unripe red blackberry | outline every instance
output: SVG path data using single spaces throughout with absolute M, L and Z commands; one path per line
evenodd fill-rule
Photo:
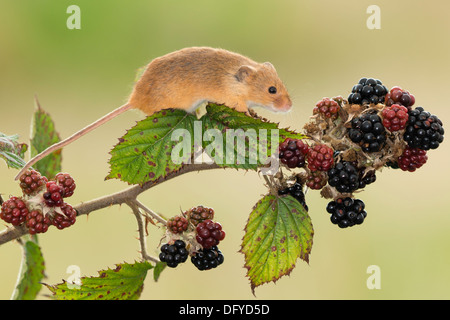
M 313 110 L 313 114 L 319 114 L 326 118 L 329 118 L 333 120 L 337 118 L 340 107 L 338 102 L 333 99 L 327 98 L 323 98 L 323 99 L 316 103 L 316 105 Z
M 46 185 L 47 190 L 43 195 L 44 200 L 46 205 L 50 207 L 60 207 L 64 204 L 63 197 L 64 192 L 64 188 L 55 181 L 48 181 Z
M 51 224 L 51 222 L 49 218 L 43 214 L 41 210 L 33 210 L 31 211 L 30 211 L 26 218 L 26 225 L 29 229 L 29 233 L 31 234 L 44 233 L 48 230 L 48 228 Z
M 205 207 L 201 205 L 196 207 L 192 208 L 185 213 L 185 215 L 190 222 L 195 226 L 196 226 L 200 223 L 206 220 L 212 220 L 214 217 L 214 210 L 211 208 Z
M 307 156 L 308 168 L 312 171 L 328 171 L 334 163 L 333 155 L 334 153 L 333 149 L 323 144 L 316 144 L 310 148 Z
M 185 217 L 180 216 L 177 216 L 173 217 L 167 221 L 167 229 L 171 231 L 173 233 L 178 234 L 176 233 L 181 233 L 187 230 L 189 222 L 188 221 Z
M 407 124 L 408 120 L 408 109 L 401 105 L 397 104 L 393 104 L 393 105 L 385 107 L 381 113 L 383 121 L 382 122 L 386 129 L 392 132 L 401 130 L 405 128 Z
M 417 169 L 423 166 L 426 162 L 428 158 L 427 155 L 427 151 L 415 148 L 406 147 L 401 156 L 399 157 L 397 162 L 400 169 L 404 171 L 414 172 Z
M 386 94 L 385 99 L 385 104 L 386 106 L 390 106 L 395 104 L 404 106 L 405 107 L 409 110 L 411 110 L 411 106 L 414 105 L 415 101 L 415 97 L 407 91 L 397 86 L 395 86 Z
M 279 149 L 279 158 L 282 163 L 286 165 L 290 168 L 299 168 L 305 166 L 305 159 L 309 149 L 308 145 L 304 143 L 301 140 L 288 138 L 280 144 Z
M 224 262 L 224 257 L 222 253 L 217 246 L 214 246 L 209 249 L 201 249 L 197 252 L 192 255 L 191 261 L 197 269 L 201 271 L 208 270 L 215 268 L 220 265 Z
M 42 175 L 38 172 L 34 170 L 28 170 L 19 177 L 20 184 L 19 184 L 21 188 L 24 195 L 29 195 L 34 194 L 43 189 L 48 181 L 48 179 L 44 176 L 40 176 Z
M 76 215 L 77 215 L 76 211 L 73 207 L 68 204 L 64 203 L 61 207 L 63 214 L 62 214 L 55 212 L 54 216 L 50 218 L 51 223 L 59 229 L 63 229 L 69 227 L 75 223 L 76 221 Z
M 321 171 L 313 171 L 308 174 L 308 175 L 305 182 L 306 186 L 310 188 L 315 190 L 319 190 L 321 189 L 327 184 L 328 178 L 327 172 Z
M 222 229 L 221 223 L 214 222 L 211 220 L 205 220 L 197 225 L 196 230 L 196 240 L 204 249 L 208 249 L 219 244 L 219 242 L 225 238 L 225 233 Z
M 9 199 L 3 202 L 1 207 L 0 218 L 7 222 L 13 224 L 11 225 L 17 226 L 21 224 L 25 221 L 29 211 L 27 207 L 25 202 L 20 198 L 14 196 Z
M 76 187 L 76 185 L 74 179 L 67 173 L 59 173 L 55 176 L 55 180 L 62 188 L 63 186 L 63 197 L 66 198 L 72 196 Z

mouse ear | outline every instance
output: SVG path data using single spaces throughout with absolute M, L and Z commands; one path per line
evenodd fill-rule
M 274 71 L 275 69 L 275 67 L 269 62 L 265 62 L 262 64 L 273 69 Z
M 236 77 L 238 81 L 242 82 L 244 80 L 250 75 L 255 72 L 256 72 L 256 69 L 254 67 L 246 65 L 242 65 L 237 72 L 235 76 Z

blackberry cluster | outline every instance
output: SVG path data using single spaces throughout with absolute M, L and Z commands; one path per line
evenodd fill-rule
M 386 94 L 385 99 L 385 105 L 388 106 L 395 105 L 393 104 L 401 105 L 407 108 L 407 110 L 411 110 L 411 106 L 414 105 L 415 101 L 415 97 L 407 91 L 397 86 L 395 86 Z
M 177 240 L 172 244 L 165 244 L 161 246 L 161 251 L 159 255 L 159 261 L 166 262 L 167 266 L 173 268 L 177 267 L 179 263 L 184 263 L 187 259 L 189 254 L 184 241 L 182 240 Z
M 348 98 L 348 102 L 351 104 L 358 104 L 363 105 L 373 103 L 373 104 L 384 103 L 386 94 L 388 93 L 388 89 L 384 86 L 380 80 L 371 78 L 361 78 L 358 83 L 352 89 L 352 91 Z
M 175 216 L 167 221 L 167 228 L 173 233 L 178 234 L 176 233 L 181 233 L 187 230 L 189 223 L 187 219 L 185 217 L 181 216 Z
M 288 138 L 280 144 L 279 149 L 279 158 L 282 163 L 286 165 L 290 168 L 299 168 L 305 166 L 306 158 L 309 149 L 308 145 L 307 145 L 300 140 L 296 139 L 292 139 Z
M 386 141 L 386 131 L 382 123 L 381 118 L 376 114 L 366 113 L 358 117 L 353 118 L 351 122 L 351 128 L 349 128 L 348 133 L 350 140 L 355 143 L 360 145 L 363 151 L 368 153 L 380 151 L 384 145 Z
M 333 224 L 337 224 L 341 228 L 352 227 L 350 226 L 358 225 L 363 223 L 367 215 L 364 202 L 358 199 L 353 199 L 349 197 L 344 198 L 339 198 L 334 201 L 329 202 L 326 208 L 327 212 L 331 214 L 330 219 Z
M 432 115 L 421 107 L 418 107 L 408 113 L 409 117 L 408 124 L 405 130 L 403 139 L 408 143 L 409 147 L 425 150 L 435 149 L 439 147 L 440 143 L 442 143 L 444 138 L 444 131 L 442 122 L 436 115 Z
M 214 222 L 211 220 L 205 220 L 197 225 L 196 230 L 196 240 L 204 249 L 208 249 L 219 244 L 219 242 L 225 238 L 225 233 L 222 229 L 221 223 Z
M 192 255 L 191 261 L 197 269 L 202 271 L 211 269 L 216 267 L 220 265 L 224 262 L 224 257 L 222 253 L 217 246 L 214 246 L 209 249 L 201 249 L 197 252 Z
M 278 194 L 281 195 L 288 195 L 288 194 L 295 198 L 305 209 L 307 211 L 308 211 L 308 207 L 305 200 L 305 196 L 303 192 L 303 185 L 299 182 L 297 182 L 292 186 L 284 189 L 278 190 Z
M 365 188 L 365 186 L 370 184 L 376 181 L 376 174 L 375 170 L 366 171 L 365 169 L 359 171 L 359 189 Z
M 192 208 L 185 213 L 185 215 L 190 222 L 195 226 L 196 226 L 200 223 L 206 220 L 212 220 L 214 217 L 214 210 L 211 208 L 205 207 L 200 205 L 196 207 Z

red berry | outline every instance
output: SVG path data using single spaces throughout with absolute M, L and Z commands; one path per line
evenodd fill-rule
M 315 190 L 319 190 L 321 189 L 327 184 L 328 178 L 327 172 L 323 171 L 312 171 L 307 177 L 305 184 L 310 188 Z
M 415 97 L 407 91 L 395 85 L 385 97 L 385 105 L 388 106 L 395 104 L 401 105 L 405 107 L 409 110 L 411 110 L 411 106 L 414 105 L 415 101 Z
M 414 172 L 415 170 L 419 168 L 424 164 L 425 164 L 428 158 L 426 154 L 427 152 L 424 150 L 419 149 L 415 148 L 406 147 L 406 148 L 402 154 L 398 159 L 398 164 L 400 168 L 404 171 Z
M 190 222 L 195 226 L 197 226 L 197 225 L 205 220 L 212 220 L 214 217 L 214 210 L 211 208 L 205 207 L 200 205 L 196 207 L 192 208 L 185 213 L 185 215 Z
M 173 233 L 181 233 L 187 230 L 188 226 L 188 220 L 184 217 L 180 216 L 176 216 L 168 220 L 167 224 L 167 228 Z
M 59 173 L 55 176 L 55 180 L 59 186 L 63 187 L 64 192 L 63 193 L 63 197 L 66 198 L 72 196 L 76 187 L 76 185 L 74 179 L 67 173 Z
M 305 159 L 309 149 L 308 145 L 304 143 L 301 140 L 288 138 L 282 142 L 279 147 L 279 158 L 281 162 L 289 167 L 289 168 L 304 167 L 305 163 Z
M 222 229 L 222 227 L 220 223 L 213 222 L 212 220 L 205 220 L 197 225 L 196 230 L 197 235 L 196 236 L 197 241 L 204 249 L 208 249 L 219 244 L 219 242 L 225 238 L 225 233 Z
M 405 128 L 407 124 L 408 120 L 408 109 L 404 106 L 397 104 L 393 104 L 393 105 L 385 107 L 382 112 L 382 116 L 383 122 L 382 122 L 385 128 L 392 132 L 401 130 Z
M 59 207 L 63 205 L 63 198 L 64 188 L 56 183 L 56 181 L 48 181 L 46 185 L 47 191 L 43 195 L 44 200 L 46 205 L 50 207 Z
M 15 197 L 11 197 L 11 198 L 2 203 L 1 209 L 0 218 L 7 222 L 17 226 L 21 224 L 25 221 L 27 216 L 29 212 L 27 207 L 25 203 L 21 198 Z
M 29 213 L 26 218 L 26 225 L 29 229 L 29 233 L 32 234 L 41 233 L 45 233 L 48 229 L 49 225 L 51 225 L 51 221 L 48 217 L 43 215 L 42 211 L 38 210 L 34 210 L 30 212 Z
M 334 163 L 333 154 L 333 149 L 323 144 L 317 144 L 310 148 L 307 156 L 308 168 L 312 171 L 328 171 Z
M 45 176 L 40 176 L 42 175 L 38 172 L 34 170 L 28 170 L 19 177 L 20 185 L 20 186 L 22 190 L 25 195 L 29 195 L 37 193 L 39 191 L 44 188 L 48 180 Z
M 323 98 L 323 99 L 316 103 L 316 105 L 313 110 L 313 114 L 318 114 L 322 115 L 326 118 L 336 119 L 338 116 L 338 112 L 340 107 L 338 103 L 338 102 L 333 99 L 327 98 Z
M 72 225 L 76 222 L 76 215 L 77 215 L 76 211 L 73 207 L 68 204 L 64 203 L 64 204 L 65 205 L 61 206 L 61 209 L 64 214 L 56 213 L 54 215 L 50 220 L 53 225 L 54 225 L 59 229 L 63 229 L 68 227 Z

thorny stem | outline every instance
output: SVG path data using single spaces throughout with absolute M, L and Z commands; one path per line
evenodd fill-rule
M 169 173 L 167 176 L 159 178 L 155 181 L 150 181 L 142 185 L 136 185 L 112 194 L 78 204 L 74 208 L 77 212 L 77 216 L 88 214 L 95 211 L 115 205 L 128 204 L 133 203 L 158 221 L 165 224 L 165 220 L 137 200 L 138 196 L 145 191 L 159 184 L 186 173 L 197 171 L 197 172 L 207 170 L 221 168 L 216 164 L 210 164 L 202 163 L 200 164 L 193 164 L 185 165 L 177 171 Z M 28 229 L 24 225 L 16 227 L 10 227 L 0 232 L 0 245 L 19 238 L 28 233 Z

